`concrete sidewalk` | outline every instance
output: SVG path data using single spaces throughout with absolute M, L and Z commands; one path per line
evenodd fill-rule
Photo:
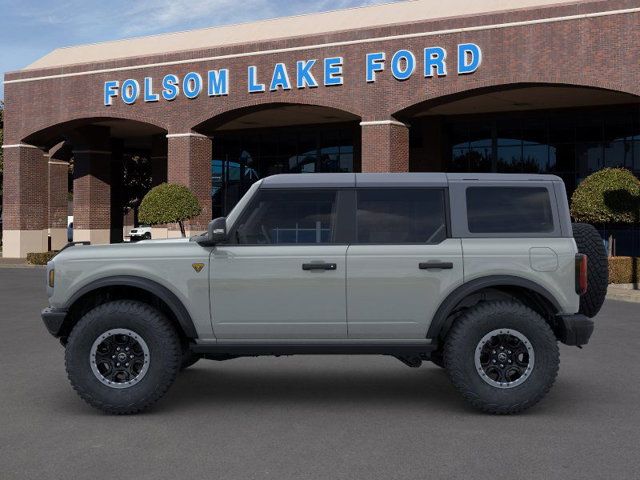
M 614 285 L 612 284 L 608 286 L 607 299 L 624 301 L 631 302 L 635 302 L 640 303 L 640 284 L 626 284 Z

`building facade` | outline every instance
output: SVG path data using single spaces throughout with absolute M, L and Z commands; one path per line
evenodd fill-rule
M 102 243 L 122 241 L 122 156 L 138 152 L 151 160 L 153 185 L 166 181 L 189 186 L 199 199 L 204 213 L 189 223 L 190 232 L 203 231 L 211 218 L 226 214 L 254 180 L 276 173 L 445 171 L 555 173 L 564 179 L 570 193 L 585 176 L 606 166 L 623 166 L 640 174 L 640 30 L 640 5 L 630 0 L 590 1 L 524 0 L 516 10 L 506 10 L 501 0 L 481 2 L 418 0 L 56 50 L 25 69 L 5 75 L 5 118 L 3 224 L 5 257 L 23 257 L 28 253 L 60 248 L 66 241 L 68 162 L 73 164 L 74 239 Z M 632 229 L 620 238 L 623 249 L 634 247 L 639 235 Z M 155 237 L 175 235 L 171 228 L 154 230 Z

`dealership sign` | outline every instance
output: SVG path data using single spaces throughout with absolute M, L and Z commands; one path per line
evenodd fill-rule
M 145 77 L 142 81 L 132 78 L 123 81 L 109 80 L 104 83 L 104 106 L 112 106 L 115 99 L 120 98 L 125 104 L 132 105 L 139 101 L 148 102 L 171 101 L 182 95 L 189 99 L 194 99 L 204 95 L 211 97 L 226 96 L 230 94 L 233 78 L 229 69 L 218 69 L 205 72 L 191 71 L 181 78 L 175 74 L 170 73 L 161 78 Z M 256 66 L 249 66 L 246 72 L 247 90 L 251 94 L 299 89 L 339 86 L 344 84 L 344 71 L 348 68 L 343 57 L 338 56 L 321 59 L 296 60 L 295 65 L 288 66 L 284 63 L 277 63 L 266 71 Z M 425 48 L 418 57 L 414 52 L 405 49 L 396 51 L 389 59 L 384 52 L 369 53 L 365 55 L 365 82 L 374 84 L 380 76 L 386 72 L 398 81 L 409 80 L 420 69 L 420 75 L 426 78 L 437 76 L 447 76 L 449 63 L 446 49 L 437 46 Z M 476 71 L 482 63 L 482 52 L 479 46 L 473 43 L 464 43 L 457 46 L 456 70 L 458 75 L 470 74 Z

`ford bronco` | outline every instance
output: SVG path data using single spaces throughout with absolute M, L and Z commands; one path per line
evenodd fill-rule
M 180 371 L 201 359 L 222 361 L 245 356 L 311 354 L 377 354 L 393 356 L 412 368 L 427 360 L 444 368 L 455 387 L 470 404 L 486 412 L 504 414 L 520 412 L 537 403 L 550 389 L 559 371 L 559 342 L 575 346 L 587 345 L 607 290 L 607 260 L 599 233 L 589 225 L 571 223 L 565 188 L 561 178 L 548 175 L 457 174 L 432 173 L 384 174 L 339 174 L 277 175 L 256 182 L 227 217 L 212 220 L 206 233 L 189 239 L 152 240 L 131 244 L 99 245 L 69 245 L 47 265 L 47 286 L 50 306 L 41 312 L 47 329 L 64 344 L 68 377 L 74 389 L 87 403 L 109 413 L 130 414 L 147 409 L 166 393 Z

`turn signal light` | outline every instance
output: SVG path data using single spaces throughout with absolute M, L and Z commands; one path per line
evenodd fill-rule
M 587 292 L 588 284 L 587 267 L 588 263 L 588 259 L 587 255 L 581 254 L 577 254 L 575 258 L 575 287 L 576 291 L 579 295 L 583 295 Z
M 50 288 L 54 288 L 55 278 L 55 271 L 54 269 L 50 269 L 48 275 L 48 284 Z

